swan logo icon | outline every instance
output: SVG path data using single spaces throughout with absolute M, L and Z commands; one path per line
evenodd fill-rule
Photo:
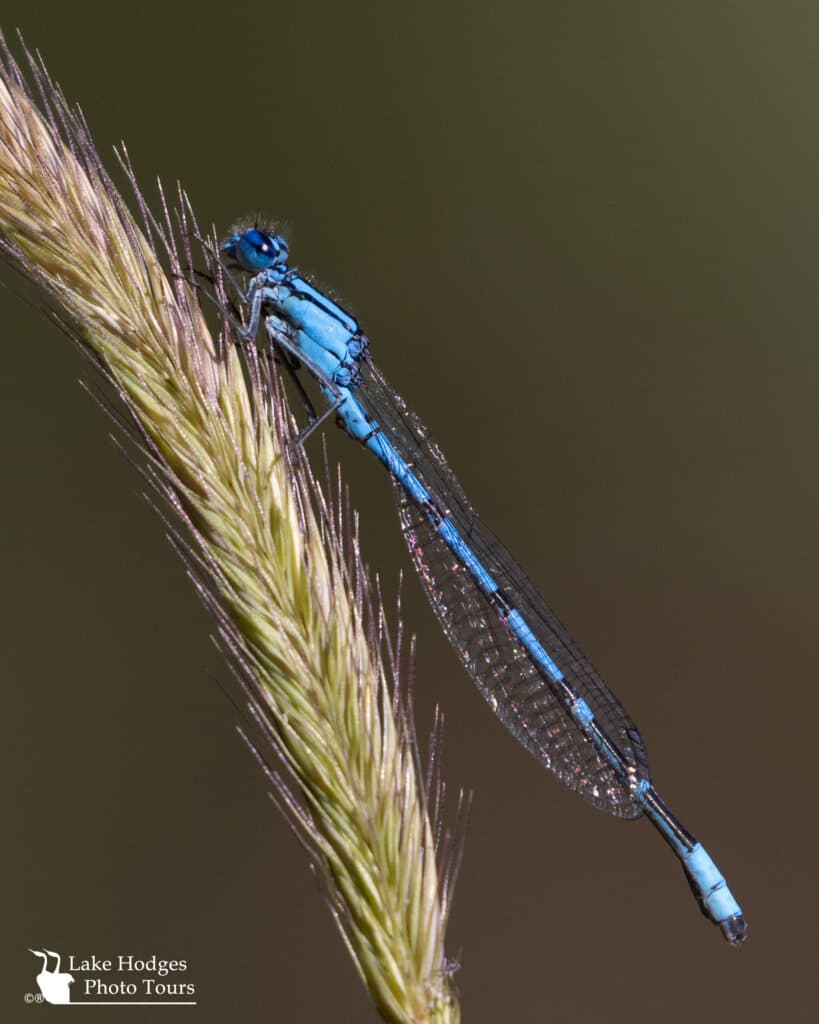
M 60 954 L 47 950 L 37 950 L 29 949 L 34 956 L 43 958 L 43 966 L 36 978 L 43 999 L 50 1004 L 69 1004 L 71 1000 L 70 986 L 74 981 L 73 974 L 60 972 L 61 960 Z M 53 970 L 49 970 L 49 957 L 55 958 L 55 965 Z

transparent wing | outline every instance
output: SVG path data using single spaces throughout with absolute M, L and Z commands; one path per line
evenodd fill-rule
M 512 631 L 508 628 L 405 490 L 396 484 L 396 498 L 403 533 L 423 586 L 444 631 L 484 697 L 510 732 L 569 788 L 579 793 L 592 805 L 618 817 L 635 818 L 642 812 L 632 799 L 627 784 L 601 755 L 553 694 L 538 667 Z M 363 381 L 356 394 L 421 481 L 513 603 L 575 691 L 589 705 L 599 723 L 640 777 L 649 778 L 649 768 L 644 746 L 636 726 L 591 663 L 500 541 L 483 525 L 466 498 L 439 448 L 432 442 L 424 425 L 371 362 L 361 364 Z

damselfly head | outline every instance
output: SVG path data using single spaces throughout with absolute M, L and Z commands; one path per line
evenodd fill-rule
M 237 262 L 242 269 L 251 273 L 256 273 L 287 262 L 288 256 L 288 245 L 282 236 L 252 228 L 241 232 L 234 232 L 222 246 L 222 251 Z

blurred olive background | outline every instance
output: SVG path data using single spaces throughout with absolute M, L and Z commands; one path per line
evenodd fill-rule
M 235 217 L 260 211 L 287 223 L 294 263 L 336 293 L 363 321 L 380 365 L 430 425 L 483 516 L 509 545 L 631 709 L 647 741 L 659 790 L 714 855 L 749 916 L 749 943 L 734 953 L 699 915 L 675 860 L 647 823 L 621 824 L 588 808 L 551 779 L 499 726 L 454 658 L 412 577 L 404 585 L 404 622 L 417 636 L 418 729 L 425 735 L 437 700 L 446 714 L 445 779 L 476 794 L 449 938 L 466 1021 L 813 1021 L 817 1006 L 815 742 L 817 711 L 819 265 L 819 10 L 810 3 L 635 3 L 293 4 L 248 0 L 240 5 L 3 2 L 4 31 L 20 27 L 72 99 L 80 102 L 105 157 L 124 138 L 149 198 L 181 179 L 203 220 L 225 229 Z M 229 677 L 209 642 L 210 625 L 98 409 L 75 383 L 85 365 L 4 268 L 0 307 L 4 343 L 2 593 L 4 818 L 3 1019 L 26 1022 L 39 1012 L 23 1003 L 39 966 L 25 947 L 188 959 L 201 1022 L 375 1019 L 296 843 L 269 803 L 264 780 L 233 730 L 234 713 L 222 690 Z M 362 515 L 366 557 L 394 596 L 400 571 L 411 572 L 395 520 L 389 483 L 377 465 L 330 427 L 326 433 Z M 156 1022 L 173 1010 L 127 1011 Z

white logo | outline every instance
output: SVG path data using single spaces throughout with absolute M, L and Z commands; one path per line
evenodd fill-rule
M 34 955 L 43 959 L 43 966 L 36 979 L 42 995 L 46 1002 L 53 1004 L 68 1004 L 71 1000 L 70 985 L 75 981 L 71 973 L 60 973 L 61 958 L 59 954 L 45 949 L 40 951 L 29 949 Z M 48 962 L 49 955 L 57 960 L 54 969 L 49 971 Z
M 34 956 L 42 959 L 42 967 L 36 977 L 40 995 L 26 993 L 25 1001 L 29 1003 L 47 1003 L 57 1005 L 144 1005 L 149 1006 L 196 1005 L 194 982 L 183 980 L 188 971 L 188 962 L 183 959 L 162 959 L 154 955 L 146 957 L 123 954 L 110 956 L 68 954 L 64 956 L 52 950 L 28 948 Z M 72 973 L 61 971 L 64 962 Z

